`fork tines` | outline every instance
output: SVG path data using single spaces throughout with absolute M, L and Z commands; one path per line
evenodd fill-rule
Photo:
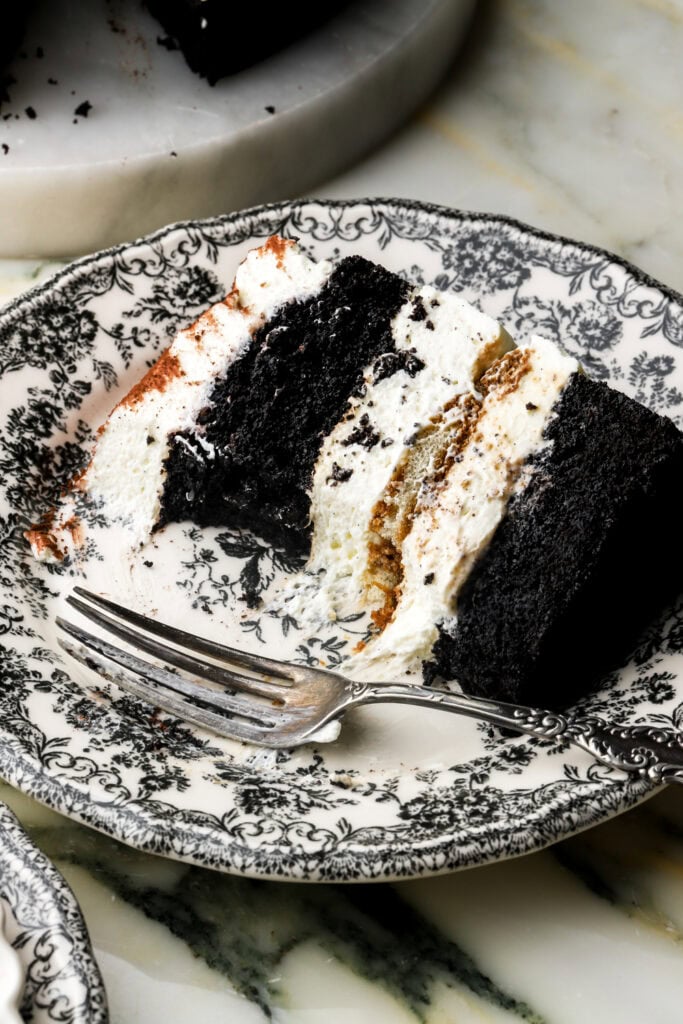
M 185 719 L 223 734 L 253 742 L 267 743 L 268 731 L 282 721 L 283 696 L 293 681 L 291 668 L 285 664 L 222 645 L 153 620 L 77 586 L 66 602 L 87 619 L 132 647 L 151 656 L 157 663 L 141 658 L 138 654 L 115 645 L 60 617 L 56 621 L 60 630 L 70 638 L 59 637 L 59 643 L 72 656 L 106 678 L 114 681 L 143 699 Z

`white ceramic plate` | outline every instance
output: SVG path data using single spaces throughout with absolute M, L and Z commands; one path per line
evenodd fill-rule
M 8 780 L 49 805 L 141 848 L 231 871 L 297 879 L 359 880 L 435 873 L 532 851 L 623 810 L 650 793 L 648 783 L 620 776 L 565 745 L 504 738 L 488 728 L 429 710 L 374 707 L 349 715 L 337 744 L 279 754 L 226 741 L 182 725 L 64 662 L 57 653 L 53 621 L 74 581 L 82 581 L 186 628 L 280 656 L 340 663 L 363 627 L 351 619 L 313 637 L 288 618 L 265 612 L 269 594 L 293 567 L 283 554 L 229 528 L 203 531 L 186 524 L 167 528 L 130 566 L 107 540 L 92 546 L 82 568 L 45 569 L 31 559 L 21 532 L 84 460 L 83 443 L 177 329 L 225 291 L 245 250 L 275 230 L 295 236 L 317 258 L 361 253 L 409 276 L 457 290 L 503 321 L 517 338 L 533 331 L 557 337 L 594 373 L 674 418 L 683 412 L 683 311 L 680 298 L 603 251 L 540 233 L 504 218 L 465 214 L 403 201 L 275 204 L 220 219 L 171 227 L 145 240 L 81 260 L 9 307 L 0 321 L 0 527 L 0 627 L 4 633 L 0 703 L 0 771 Z M 630 663 L 585 704 L 620 721 L 672 722 L 682 700 L 683 604 L 644 639 Z M 250 609 L 242 595 L 255 586 L 266 603 Z
M 93 955 L 87 930 L 75 897 L 58 871 L 28 837 L 13 814 L 4 804 L 0 804 L 0 1018 L 4 1024 L 19 1024 L 20 1020 L 40 1024 L 67 1022 L 71 1024 L 106 1024 L 108 1018 L 106 998 L 101 977 Z

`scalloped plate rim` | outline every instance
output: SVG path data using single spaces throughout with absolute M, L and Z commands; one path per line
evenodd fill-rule
M 81 788 L 71 780 L 58 781 L 31 758 L 11 751 L 16 738 L 2 734 L 0 738 L 0 769 L 8 781 L 53 808 L 136 847 L 182 860 L 257 877 L 289 878 L 293 880 L 368 881 L 378 878 L 400 878 L 439 874 L 451 870 L 523 855 L 540 849 L 616 815 L 655 794 L 660 787 L 644 781 L 625 778 L 609 787 L 615 800 L 600 808 L 585 806 L 585 801 L 570 794 L 552 801 L 550 808 L 567 811 L 578 806 L 586 813 L 571 830 L 542 828 L 549 805 L 544 805 L 530 818 L 524 848 L 482 858 L 470 854 L 458 858 L 455 848 L 462 837 L 457 831 L 445 832 L 437 838 L 418 840 L 403 847 L 390 843 L 376 848 L 373 874 L 351 873 L 348 867 L 322 876 L 318 870 L 300 864 L 287 875 L 273 870 L 267 853 L 260 857 L 249 844 L 240 845 L 233 840 L 217 844 L 224 856 L 214 860 L 209 849 L 204 854 L 179 852 L 174 846 L 189 831 L 197 836 L 204 830 L 195 824 L 175 823 L 152 813 L 145 826 L 152 832 L 150 839 L 142 844 L 125 835 L 128 815 L 148 816 L 141 808 L 118 808 L 113 804 L 102 805 L 90 799 L 87 786 Z M 458 210 L 426 202 L 396 198 L 374 197 L 342 200 L 310 199 L 269 203 L 214 217 L 176 222 L 131 242 L 115 245 L 73 261 L 50 278 L 11 301 L 0 311 L 0 322 L 8 314 L 16 314 L 75 275 L 140 246 L 152 246 L 176 231 L 234 224 L 246 218 L 266 217 L 312 207 L 330 210 L 348 210 L 358 206 L 404 209 L 463 224 L 470 222 L 507 226 L 526 236 L 571 247 L 600 257 L 624 269 L 635 281 L 683 307 L 683 295 L 662 284 L 626 260 L 603 248 L 540 229 L 505 215 Z M 405 875 L 399 863 L 408 851 L 420 854 L 420 864 Z M 500 830 L 495 825 L 482 825 L 470 831 L 483 837 Z M 239 865 L 241 854 L 251 859 L 247 867 Z M 360 843 L 348 849 L 368 850 Z

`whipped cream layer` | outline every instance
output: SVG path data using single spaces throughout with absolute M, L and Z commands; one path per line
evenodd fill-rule
M 248 349 L 253 333 L 284 304 L 297 300 L 303 301 L 319 292 L 333 269 L 328 261 L 314 262 L 302 254 L 294 242 L 274 236 L 259 248 L 250 251 L 238 268 L 231 294 L 202 314 L 196 322 L 179 333 L 173 343 L 112 413 L 101 430 L 91 461 L 74 487 L 75 495 L 68 495 L 46 527 L 37 527 L 26 533 L 36 558 L 47 561 L 60 560 L 73 548 L 83 543 L 83 525 L 74 514 L 79 490 L 104 506 L 107 517 L 125 523 L 133 547 L 147 540 L 158 518 L 165 475 L 164 465 L 169 449 L 169 437 L 177 431 L 192 430 L 201 446 L 201 431 L 196 428 L 197 416 L 209 401 L 216 379 Z
M 428 660 L 440 626 L 448 630 L 457 629 L 457 595 L 471 568 L 492 537 L 505 512 L 510 498 L 524 487 L 535 467 L 529 460 L 545 448 L 544 430 L 570 377 L 579 370 L 578 364 L 547 339 L 536 337 L 503 357 L 481 380 L 484 396 L 478 408 L 470 409 L 468 431 L 458 433 L 457 447 L 436 472 L 422 482 L 412 516 L 412 525 L 402 544 L 396 608 L 390 621 L 348 665 L 348 671 L 369 678 L 391 678 L 416 669 L 422 661 Z
M 373 527 L 378 505 L 386 501 L 389 487 L 396 502 L 404 482 L 410 479 L 409 465 L 418 448 L 417 439 L 444 415 L 444 410 L 453 405 L 452 415 L 457 415 L 457 400 L 464 395 L 474 395 L 482 373 L 512 346 L 512 340 L 501 325 L 459 297 L 425 286 L 413 289 L 390 325 L 395 350 L 366 368 L 361 394 L 351 397 L 347 413 L 323 442 L 314 472 L 311 493 L 312 548 L 307 568 L 314 574 L 323 570 L 322 591 L 315 602 L 319 615 L 324 607 L 331 613 L 342 603 L 375 607 L 384 603 L 383 579 L 369 571 L 379 540 Z

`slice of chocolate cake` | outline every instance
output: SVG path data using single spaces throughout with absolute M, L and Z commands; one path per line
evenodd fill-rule
M 366 608 L 374 620 L 374 634 L 345 668 L 360 677 L 387 679 L 426 668 L 426 677 L 456 678 L 468 691 L 557 707 L 584 692 L 633 644 L 637 631 L 679 586 L 683 544 L 658 554 L 650 547 L 653 536 L 672 537 L 677 484 L 683 465 L 683 437 L 671 422 L 583 374 L 577 362 L 545 338 L 534 338 L 515 349 L 502 326 L 458 297 L 411 284 L 361 257 L 315 263 L 292 242 L 275 236 L 241 262 L 230 295 L 185 330 L 103 424 L 91 462 L 47 524 L 27 532 L 36 557 L 53 560 L 75 555 L 87 534 L 88 522 L 77 520 L 79 498 L 94 500 L 100 515 L 124 524 L 130 549 L 142 546 L 165 522 L 190 520 L 201 525 L 242 525 L 308 558 L 308 583 L 282 598 L 299 604 L 297 615 L 331 617 Z

